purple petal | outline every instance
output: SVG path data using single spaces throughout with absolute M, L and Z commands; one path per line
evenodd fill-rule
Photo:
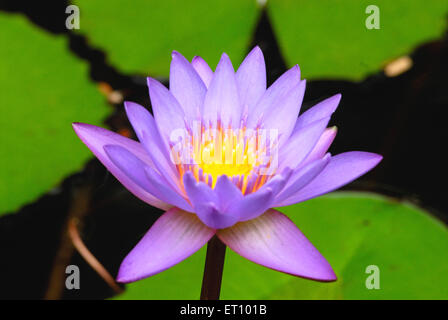
M 294 128 L 295 123 L 301 107 L 305 91 L 306 81 L 304 80 L 294 87 L 285 95 L 279 98 L 276 105 L 267 110 L 263 120 L 263 128 L 278 130 L 278 145 L 282 146 L 285 141 L 289 138 Z
M 171 93 L 168 89 L 155 79 L 148 78 L 148 85 L 152 107 L 153 113 L 158 129 L 168 148 L 170 147 L 170 136 L 185 129 L 184 113 L 176 98 Z
M 330 161 L 330 156 L 328 153 L 324 158 L 315 160 L 304 167 L 301 167 L 295 170 L 284 189 L 281 193 L 276 196 L 273 206 L 274 207 L 282 206 L 282 201 L 283 201 L 296 193 L 304 187 L 314 179 L 317 175 L 321 173 Z
M 213 77 L 213 72 L 205 60 L 198 56 L 195 56 L 192 60 L 191 64 L 196 71 L 199 75 L 207 88 L 208 88 L 210 84 Z
M 78 136 L 102 163 L 125 187 L 137 197 L 143 201 L 155 207 L 165 210 L 170 209 L 170 205 L 156 198 L 140 186 L 113 163 L 104 151 L 104 146 L 110 144 L 118 145 L 129 150 L 136 155 L 149 166 L 152 165 L 152 161 L 142 145 L 137 142 L 105 129 L 91 125 L 79 123 L 74 123 L 73 128 Z
M 197 182 L 191 172 L 187 172 L 183 178 L 185 190 L 194 208 L 194 210 L 202 222 L 211 228 L 218 229 L 229 227 L 235 224 L 238 220 L 237 216 L 230 214 L 226 214 L 222 212 L 219 198 L 216 192 L 213 190 L 206 184 L 202 182 Z
M 260 48 L 257 45 L 246 57 L 237 71 L 236 77 L 239 93 L 241 106 L 248 106 L 249 113 L 252 111 L 255 105 L 266 90 L 266 68 L 263 54 Z
M 218 206 L 219 204 L 218 196 L 215 193 L 208 185 L 203 182 L 197 182 L 195 178 L 191 172 L 186 172 L 183 177 L 184 187 L 190 201 L 194 206 L 199 203 L 212 202 Z
M 186 211 L 193 212 L 193 208 L 191 206 L 183 196 L 177 192 L 167 185 L 166 180 L 161 176 L 153 169 L 150 167 L 146 167 L 145 170 L 146 175 L 153 188 L 149 191 L 153 194 L 159 198 L 173 205 Z
M 234 200 L 232 205 L 229 207 L 228 211 L 232 214 L 239 217 L 239 221 L 246 221 L 257 217 L 273 206 L 273 202 L 277 195 L 284 187 L 288 181 L 293 171 L 287 168 L 280 174 L 278 174 L 272 178 L 259 189 L 255 192 L 247 195 L 240 201 Z
M 188 257 L 198 250 L 211 239 L 215 231 L 204 225 L 195 215 L 173 208 L 165 213 L 159 218 L 145 235 L 126 257 L 121 264 L 117 278 L 118 282 L 126 283 L 136 281 L 154 275 L 175 265 Z
M 240 122 L 242 110 L 239 100 L 239 96 L 234 69 L 228 56 L 224 52 L 217 67 L 205 97 L 203 112 L 203 117 L 206 124 L 211 123 L 214 128 L 219 118 L 226 128 L 230 123 L 233 128 L 237 128 L 240 126 Z
M 329 117 L 316 121 L 302 128 L 283 145 L 279 151 L 279 167 L 282 168 L 288 167 L 294 169 L 308 156 L 315 146 L 325 129 L 328 123 L 330 118 Z
M 199 219 L 206 225 L 211 228 L 216 229 L 220 229 L 227 228 L 232 226 L 238 222 L 238 217 L 226 213 L 222 213 L 220 209 L 218 209 L 215 203 L 211 202 L 205 203 L 200 203 L 195 207 L 195 211 Z
M 293 172 L 294 171 L 289 168 L 285 168 L 282 172 L 277 174 L 263 185 L 259 190 L 262 190 L 266 188 L 270 188 L 273 192 L 275 197 L 278 193 L 282 191 L 286 184 L 289 180 Z
M 337 133 L 337 128 L 335 127 L 331 127 L 333 128 L 329 128 L 325 129 L 318 141 L 311 152 L 310 152 L 306 158 L 301 164 L 300 166 L 303 166 L 308 164 L 318 159 L 320 159 L 326 154 L 334 139 Z
M 117 145 L 106 145 L 104 148 L 106 153 L 110 159 L 118 168 L 138 185 L 157 198 L 167 203 L 181 208 L 185 210 L 192 211 L 188 203 L 168 185 L 168 183 L 152 168 L 148 166 L 142 161 L 125 148 Z M 147 173 L 149 171 L 159 178 L 150 179 Z
M 128 118 L 132 125 L 139 139 L 151 158 L 155 166 L 162 176 L 166 176 L 169 183 L 177 192 L 182 193 L 180 186 L 178 173 L 169 157 L 168 151 L 162 141 L 153 117 L 146 108 L 132 102 L 125 102 L 125 107 Z
M 199 114 L 207 90 L 205 85 L 201 78 L 189 62 L 188 60 L 183 57 L 180 53 L 173 51 L 172 56 L 172 60 L 170 68 L 170 91 L 180 104 L 183 109 L 186 116 L 195 119 Z
M 305 112 L 298 118 L 293 131 L 293 134 L 301 128 L 311 123 L 324 118 L 331 116 L 337 108 L 339 103 L 341 99 L 341 94 L 337 94 L 333 96 L 322 101 Z
M 138 185 L 150 193 L 151 186 L 145 174 L 145 170 L 146 164 L 141 160 L 125 148 L 118 145 L 105 145 L 104 149 L 106 153 L 109 157 L 112 162 L 124 173 L 132 180 Z
M 281 76 L 267 89 L 253 109 L 253 111 L 248 115 L 247 124 L 248 128 L 255 128 L 259 123 L 261 119 L 266 119 L 265 115 L 273 110 L 278 113 L 283 106 L 278 103 L 286 98 L 293 88 L 297 88 L 300 82 L 300 68 L 296 65 Z M 287 116 L 291 119 L 297 119 L 290 114 Z
M 240 201 L 243 197 L 242 193 L 230 179 L 225 175 L 221 175 L 217 180 L 217 182 L 215 186 L 214 191 L 218 197 L 220 203 L 220 207 L 224 210 L 232 203 L 236 201 Z
M 275 210 L 271 209 L 258 218 L 245 222 L 239 223 L 230 228 L 217 231 L 218 237 L 231 249 L 242 256 L 256 263 L 278 271 L 305 278 L 321 281 L 332 281 L 336 280 L 336 276 L 328 262 L 325 259 L 294 224 L 292 221 L 283 214 Z
M 246 195 L 242 199 L 238 201 L 234 201 L 228 208 L 225 212 L 231 215 L 237 217 L 239 221 L 244 221 L 252 219 L 259 216 L 271 207 L 275 196 L 274 191 L 270 188 L 264 188 L 253 193 Z
M 341 187 L 344 185 L 349 183 L 370 170 L 378 164 L 382 160 L 382 156 L 374 153 L 353 151 L 337 155 L 331 158 L 329 163 L 323 171 L 310 183 L 299 191 L 299 192 L 285 200 L 281 205 L 285 206 L 300 202 L 325 194 Z

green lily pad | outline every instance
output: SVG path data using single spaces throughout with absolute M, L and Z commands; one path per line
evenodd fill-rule
M 325 0 L 317 1 L 295 0 L 268 0 L 268 13 L 273 25 L 281 50 L 289 65 L 299 64 L 302 68 L 303 75 L 308 78 L 339 78 L 343 77 L 358 80 L 367 74 L 375 72 L 388 61 L 411 52 L 415 47 L 423 42 L 442 37 L 446 26 L 446 16 L 448 12 L 448 2 L 444 0 L 433 0 L 430 4 L 424 0 L 409 1 L 403 0 L 378 0 L 373 2 L 368 0 Z M 366 8 L 370 5 L 376 5 L 379 9 L 379 29 L 366 29 L 366 19 L 373 14 L 373 10 L 366 13 Z
M 446 271 L 448 263 L 448 230 L 444 225 L 423 211 L 411 205 L 380 196 L 362 193 L 338 192 L 299 204 L 279 209 L 290 217 L 327 259 L 333 267 L 338 277 L 338 281 L 331 283 L 321 283 L 294 277 L 271 270 L 255 264 L 227 250 L 221 295 L 223 299 L 448 299 L 448 275 Z M 150 278 L 127 285 L 126 291 L 115 299 L 199 299 L 205 255 L 205 247 L 199 252 L 172 268 Z M 378 266 L 380 289 L 367 289 L 366 281 L 370 274 L 366 273 L 366 268 L 371 265 Z
M 255 25 L 259 10 L 255 0 L 240 0 L 210 1 L 206 0 L 190 1 L 165 0 L 159 1 L 135 0 L 131 2 L 123 0 L 97 0 L 93 1 L 73 1 L 80 9 L 80 32 L 87 35 L 92 44 L 105 50 L 111 63 L 124 72 L 150 74 L 154 76 L 168 76 L 172 50 L 177 50 L 189 59 L 196 55 L 203 56 L 213 67 L 217 63 L 222 52 L 226 52 L 236 63 L 241 61 L 248 48 Z
M 94 83 L 89 82 L 87 65 L 79 60 L 68 51 L 67 39 L 49 34 L 34 26 L 23 16 L 0 14 L 0 38 L 2 42 L 0 49 L 0 85 L 1 89 L 0 102 L 1 113 L 0 120 L 0 213 L 15 210 L 20 206 L 33 200 L 53 187 L 70 173 L 80 169 L 91 154 L 75 135 L 71 127 L 73 121 L 82 121 L 99 125 L 108 112 L 105 100 L 97 89 Z

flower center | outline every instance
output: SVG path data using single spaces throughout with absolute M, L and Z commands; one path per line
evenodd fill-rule
M 269 176 L 260 172 L 260 168 L 264 168 L 270 164 L 272 157 L 267 151 L 269 150 L 265 134 L 259 130 L 249 130 L 244 127 L 239 129 L 223 128 L 218 124 L 217 129 L 207 128 L 202 124 L 194 130 L 187 129 L 177 145 L 172 146 L 172 155 L 175 162 L 181 178 L 186 171 L 191 171 L 197 180 L 207 183 L 210 187 L 214 188 L 219 176 L 224 175 L 228 176 L 235 185 L 241 190 L 243 194 L 254 192 L 265 183 Z

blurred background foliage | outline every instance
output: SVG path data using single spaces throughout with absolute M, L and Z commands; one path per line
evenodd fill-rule
M 0 102 L 2 113 L 0 120 L 0 144 L 1 148 L 0 165 L 0 214 L 17 209 L 20 206 L 33 200 L 59 183 L 63 177 L 80 169 L 90 156 L 90 152 L 83 147 L 70 129 L 71 123 L 77 120 L 99 125 L 108 113 L 108 108 L 100 93 L 89 79 L 87 65 L 73 56 L 67 49 L 67 40 L 47 33 L 33 26 L 22 16 L 10 16 L 0 13 L 0 38 L 3 44 L 0 49 L 0 77 L 1 89 Z
M 175 50 L 181 52 L 189 61 L 196 55 L 200 55 L 212 65 L 216 65 L 222 52 L 226 52 L 233 61 L 241 62 L 247 50 L 251 36 L 261 9 L 254 0 L 232 0 L 211 2 L 207 0 L 185 1 L 168 0 L 164 1 L 154 1 L 136 0 L 132 1 L 132 6 L 127 0 L 110 1 L 106 0 L 86 1 L 74 1 L 83 14 L 82 26 L 78 31 L 87 36 L 93 45 L 101 47 L 109 53 L 110 63 L 124 72 L 147 74 L 155 76 L 168 76 L 171 59 L 171 52 Z
M 339 1 L 329 0 L 314 1 L 298 0 L 270 0 L 268 4 L 268 11 L 283 54 L 290 66 L 299 63 L 304 66 L 303 76 L 307 78 L 345 78 L 353 80 L 359 80 L 382 67 L 391 60 L 408 53 L 421 42 L 435 39 L 441 36 L 446 26 L 446 15 L 448 11 L 448 2 L 444 0 L 431 1 L 431 6 L 427 1 L 421 0 L 408 1 L 404 0 L 377 0 L 373 1 L 365 0 L 343 0 Z M 366 12 L 366 8 L 371 5 L 376 5 L 379 10 L 380 29 L 368 29 L 362 24 L 373 11 Z
M 129 137 L 134 136 L 123 112 L 123 99 L 149 104 L 145 82 L 147 74 L 167 80 L 172 49 L 190 58 L 200 54 L 214 67 L 223 51 L 228 53 L 236 68 L 253 45 L 259 45 L 265 53 L 269 82 L 292 65 L 299 63 L 303 76 L 310 79 L 303 109 L 336 92 L 343 92 L 342 103 L 333 121 L 340 129 L 332 153 L 356 149 L 382 153 L 386 158 L 378 169 L 347 189 L 385 194 L 391 198 L 360 193 L 331 195 L 280 210 L 288 214 L 334 266 L 340 281 L 324 284 L 295 278 L 262 268 L 228 251 L 223 282 L 223 299 L 390 299 L 448 299 L 448 241 L 446 225 L 435 219 L 434 214 L 446 222 L 448 218 L 444 192 L 433 183 L 447 171 L 440 154 L 440 141 L 444 141 L 442 108 L 448 106 L 446 21 L 448 1 L 378 1 L 381 30 L 368 30 L 365 26 L 367 1 L 340 1 L 270 0 L 264 5 L 253 0 L 201 1 L 184 2 L 174 1 L 75 0 L 51 4 L 5 1 L 0 6 L 0 95 L 0 270 L 0 298 L 104 298 L 116 295 L 73 249 L 66 235 L 68 221 L 76 220 L 87 245 L 114 276 L 121 260 L 161 213 L 134 198 L 116 182 L 95 159 L 87 149 L 76 137 L 71 128 L 71 122 L 80 121 L 107 127 Z M 156 277 L 128 285 L 118 299 L 196 299 L 199 295 L 205 253 L 203 249 L 185 261 Z M 64 266 L 70 263 L 79 265 L 83 276 L 83 289 L 76 292 L 63 290 Z M 381 290 L 367 290 L 365 267 L 370 264 L 379 265 L 381 272 Z M 67 30 L 65 9 L 71 3 L 80 8 L 80 30 Z M 404 55 L 411 62 L 392 76 L 386 76 L 382 69 Z M 31 284 L 18 276 L 26 270 L 26 261 L 38 261 L 35 269 L 40 275 Z M 408 205 L 403 199 L 417 201 L 430 212 Z M 29 255 L 20 255 L 24 249 Z

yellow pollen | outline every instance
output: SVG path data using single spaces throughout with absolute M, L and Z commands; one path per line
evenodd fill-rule
M 186 171 L 191 171 L 197 181 L 202 181 L 209 184 L 213 188 L 215 187 L 218 177 L 222 175 L 228 176 L 240 189 L 243 194 L 254 192 L 266 182 L 267 177 L 257 177 L 254 170 L 257 166 L 261 165 L 263 160 L 260 156 L 264 154 L 265 149 L 265 145 L 259 142 L 255 134 L 246 136 L 246 128 L 235 130 L 230 128 L 225 129 L 220 126 L 215 130 L 206 129 L 202 124 L 200 134 L 190 134 L 188 138 L 183 141 L 184 145 L 178 151 L 182 152 L 188 150 L 190 155 L 186 158 L 193 160 L 188 164 L 176 162 L 177 167 L 181 178 Z M 179 160 L 182 156 L 178 153 L 174 152 L 173 158 Z

